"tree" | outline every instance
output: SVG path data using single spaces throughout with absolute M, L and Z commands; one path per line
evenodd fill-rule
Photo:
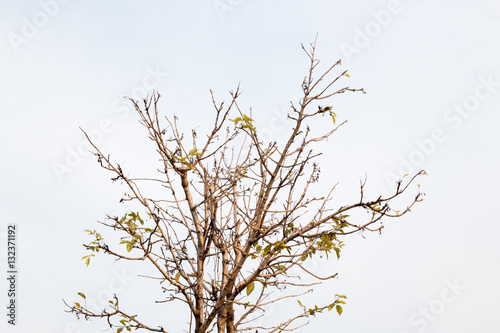
M 101 251 L 119 260 L 131 261 L 138 260 L 149 262 L 155 269 L 167 295 L 163 301 L 182 301 L 189 309 L 191 316 L 186 331 L 200 333 L 209 332 L 228 333 L 244 331 L 273 332 L 291 331 L 308 323 L 306 317 L 323 311 L 335 309 L 340 316 L 346 296 L 337 294 L 328 304 L 305 306 L 298 297 L 309 292 L 312 285 L 333 279 L 338 274 L 319 276 L 305 267 L 304 263 L 318 255 L 333 255 L 339 259 L 344 238 L 351 234 L 382 230 L 384 218 L 402 216 L 423 198 L 419 186 L 412 200 L 403 195 L 424 171 L 398 181 L 391 195 L 365 198 L 366 179 L 360 183 L 360 201 L 334 208 L 332 201 L 335 187 L 320 197 L 311 191 L 320 177 L 319 154 L 311 148 L 327 139 L 344 123 L 338 124 L 332 106 L 323 106 L 327 99 L 346 92 L 365 92 L 348 86 L 335 90 L 333 85 L 349 76 L 346 70 L 333 74 L 341 64 L 340 60 L 329 67 L 316 80 L 313 76 L 319 63 L 315 56 L 316 42 L 307 49 L 302 47 L 309 59 L 309 70 L 302 84 L 302 96 L 297 103 L 291 103 L 289 117 L 293 126 L 284 142 L 262 142 L 256 122 L 238 105 L 239 89 L 231 93 L 230 105 L 218 104 L 211 90 L 215 119 L 209 131 L 202 136 L 194 129 L 188 139 L 179 130 L 176 116 L 161 118 L 158 109 L 159 93 L 141 101 L 130 100 L 158 153 L 161 165 L 156 178 L 133 178 L 90 141 L 101 167 L 112 172 L 114 181 L 121 181 L 129 190 L 120 202 L 138 201 L 144 213 L 127 211 L 124 216 L 109 216 L 102 224 L 123 235 L 119 247 L 106 243 L 98 231 L 86 230 L 94 239 L 84 247 L 91 253 L 83 258 L 88 266 L 95 253 Z M 107 308 L 95 313 L 85 305 L 85 301 L 72 303 L 67 311 L 86 318 L 105 318 L 118 333 L 124 330 L 139 329 L 154 332 L 167 332 L 162 323 L 146 324 L 128 309 L 122 309 L 116 294 Z M 298 299 L 297 313 L 270 327 L 255 324 L 255 315 L 262 311 L 262 306 L 284 298 Z M 168 196 L 156 199 L 147 198 L 141 190 L 146 180 L 168 190 Z M 312 129 L 325 115 L 331 116 L 331 130 L 316 136 Z M 409 203 L 400 210 L 392 209 L 391 204 L 399 196 Z M 279 297 L 273 297 L 273 292 L 288 286 L 295 291 Z M 310 275 L 315 282 L 301 283 L 300 275 Z

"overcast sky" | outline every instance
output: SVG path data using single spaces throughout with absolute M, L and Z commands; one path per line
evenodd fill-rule
M 218 0 L 196 1 L 106 1 L 48 0 L 19 2 L 0 0 L 0 150 L 1 265 L 6 276 L 6 224 L 17 223 L 18 263 L 18 326 L 8 325 L 4 306 L 0 324 L 1 332 L 97 332 L 107 329 L 104 321 L 86 322 L 64 312 L 63 300 L 76 301 L 78 290 L 99 301 L 111 291 L 118 293 L 132 305 L 147 304 L 157 298 L 158 286 L 137 276 L 142 267 L 116 264 L 101 254 L 87 269 L 79 258 L 86 254 L 81 244 L 90 241 L 83 229 L 97 229 L 105 215 L 123 209 L 118 202 L 125 188 L 110 182 L 110 177 L 88 153 L 80 127 L 91 133 L 102 149 L 135 170 L 141 171 L 141 157 L 150 146 L 124 96 L 140 98 L 156 89 L 162 94 L 161 112 L 177 115 L 186 132 L 211 120 L 210 88 L 221 101 L 240 83 L 243 93 L 240 104 L 253 110 L 255 123 L 277 139 L 286 134 L 286 121 L 282 120 L 291 100 L 297 100 L 308 63 L 300 45 L 312 42 L 318 33 L 317 55 L 325 66 L 342 58 L 342 69 L 349 69 L 349 86 L 366 89 L 367 94 L 345 94 L 331 102 L 340 120 L 349 121 L 323 147 L 322 184 L 340 183 L 336 194 L 347 200 L 356 196 L 359 182 L 366 174 L 371 193 L 389 193 L 396 178 L 425 168 L 429 175 L 419 182 L 427 197 L 405 218 L 387 221 L 383 234 L 346 237 L 342 259 L 310 263 L 317 272 L 333 266 L 340 277 L 317 289 L 310 300 L 317 303 L 336 293 L 349 296 L 341 318 L 331 311 L 311 319 L 311 324 L 299 332 L 394 333 L 435 332 L 497 332 L 500 327 L 500 260 L 498 207 L 500 179 L 499 130 L 500 114 L 500 2 L 493 0 L 448 0 L 270 1 Z M 186 320 L 174 307 L 148 314 L 171 332 L 180 332 Z M 299 311 L 297 303 L 268 309 L 264 321 L 285 311 Z M 7 279 L 0 279 L 0 304 L 7 304 Z

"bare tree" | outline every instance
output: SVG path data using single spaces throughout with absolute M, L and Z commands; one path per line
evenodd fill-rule
M 103 224 L 124 235 L 118 248 L 105 243 L 99 232 L 87 230 L 95 239 L 84 247 L 92 252 L 84 258 L 88 265 L 95 252 L 101 251 L 117 259 L 148 261 L 155 269 L 167 296 L 158 301 L 180 301 L 187 305 L 192 317 L 186 328 L 187 332 L 279 332 L 292 331 L 307 324 L 309 315 L 334 309 L 341 315 L 346 296 L 337 294 L 328 304 L 310 307 L 301 304 L 299 297 L 311 291 L 311 286 L 335 278 L 337 273 L 321 276 L 307 269 L 304 262 L 322 254 L 340 256 L 343 240 L 348 235 L 370 231 L 381 231 L 384 217 L 402 217 L 416 203 L 423 199 L 419 187 L 411 198 L 402 195 L 422 172 L 399 181 L 390 195 L 365 198 L 365 181 L 361 181 L 359 200 L 336 208 L 331 199 L 335 186 L 322 196 L 310 191 L 321 175 L 317 161 L 320 154 L 311 149 L 314 145 L 329 138 L 343 123 L 335 125 L 336 117 L 331 106 L 322 106 L 328 98 L 347 92 L 365 92 L 347 86 L 335 90 L 334 85 L 348 75 L 347 71 L 338 71 L 340 60 L 321 73 L 316 80 L 313 76 L 319 63 L 315 56 L 316 42 L 309 49 L 303 48 L 310 61 L 308 73 L 302 83 L 302 96 L 296 104 L 292 102 L 288 116 L 293 127 L 282 144 L 263 142 L 251 114 L 247 115 L 238 104 L 239 88 L 232 92 L 229 105 L 219 104 L 211 94 L 216 117 L 210 130 L 203 137 L 194 130 L 187 138 L 179 130 L 176 117 L 160 117 L 158 110 L 159 93 L 141 101 L 131 100 L 160 158 L 161 168 L 157 170 L 157 178 L 140 179 L 129 177 L 122 167 L 92 143 L 100 165 L 114 174 L 113 180 L 120 180 L 127 186 L 128 192 L 121 201 L 137 201 L 147 214 L 141 217 L 139 213 L 131 212 L 122 217 L 109 215 Z M 86 318 L 105 318 L 118 333 L 124 330 L 141 329 L 153 332 L 168 332 L 163 323 L 147 324 L 129 310 L 122 309 L 116 294 L 107 307 L 96 313 L 87 307 L 85 301 L 72 303 L 67 311 Z M 285 298 L 298 299 L 297 313 L 268 328 L 255 322 L 265 305 Z M 145 181 L 160 184 L 169 194 L 161 199 L 149 199 L 140 191 Z M 311 127 L 323 119 L 324 115 L 331 116 L 332 129 L 319 135 L 312 134 Z M 398 210 L 391 207 L 391 202 L 402 196 L 408 203 Z M 296 291 L 277 296 L 274 292 L 287 286 Z M 300 275 L 312 277 L 305 284 Z

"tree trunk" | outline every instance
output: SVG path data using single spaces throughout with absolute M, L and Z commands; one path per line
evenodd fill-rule
M 217 332 L 220 333 L 235 333 L 234 320 L 234 311 L 233 304 L 229 303 L 222 307 L 217 317 Z
M 223 306 L 220 311 L 217 317 L 217 332 L 220 333 L 225 333 L 225 329 L 227 322 L 227 310 L 226 306 Z
M 234 310 L 233 305 L 232 303 L 228 303 L 226 307 L 227 307 L 226 322 L 226 333 L 235 333 L 234 320 Z

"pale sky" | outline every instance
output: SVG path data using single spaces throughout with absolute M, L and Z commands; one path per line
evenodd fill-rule
M 240 104 L 252 110 L 256 124 L 278 139 L 286 134 L 286 123 L 281 120 L 291 100 L 297 101 L 308 63 L 300 45 L 312 42 L 318 33 L 317 56 L 325 67 L 342 58 L 342 69 L 349 69 L 351 87 L 364 88 L 368 94 L 346 94 L 331 101 L 340 120 L 349 120 L 323 147 L 321 182 L 326 188 L 338 182 L 337 197 L 346 201 L 357 197 L 359 180 L 367 176 L 370 193 L 389 193 L 393 178 L 425 169 L 429 175 L 418 182 L 427 196 L 410 214 L 399 220 L 386 220 L 384 233 L 347 237 L 341 259 L 311 263 L 315 271 L 332 268 L 339 273 L 338 279 L 326 283 L 308 298 L 311 304 L 324 302 L 335 293 L 349 296 L 342 317 L 332 312 L 319 315 L 299 332 L 391 333 L 442 332 L 497 332 L 500 327 L 499 286 L 500 262 L 498 202 L 500 125 L 500 3 L 494 0 L 282 1 L 209 0 L 205 1 L 106 1 L 49 0 L 16 2 L 0 0 L 0 126 L 2 163 L 0 169 L 0 265 L 5 273 L 7 223 L 18 224 L 18 326 L 8 325 L 5 306 L 0 323 L 1 332 L 81 333 L 105 331 L 105 321 L 86 322 L 64 312 L 62 300 L 75 301 L 79 291 L 99 300 L 112 290 L 143 310 L 159 296 L 159 286 L 138 276 L 143 268 L 114 262 L 102 254 L 87 269 L 79 258 L 87 254 L 81 244 L 91 240 L 82 230 L 100 228 L 97 221 L 124 208 L 118 202 L 123 191 L 87 152 L 81 128 L 92 133 L 105 151 L 139 172 L 149 144 L 133 112 L 121 97 L 141 98 L 155 89 L 162 94 L 161 112 L 177 115 L 185 132 L 212 120 L 210 88 L 222 102 L 240 82 L 243 92 Z M 151 310 L 147 315 L 171 332 L 181 332 L 185 320 L 177 307 Z M 276 315 L 300 310 L 294 302 L 268 310 L 265 321 Z M 0 304 L 7 304 L 7 279 L 0 279 Z

